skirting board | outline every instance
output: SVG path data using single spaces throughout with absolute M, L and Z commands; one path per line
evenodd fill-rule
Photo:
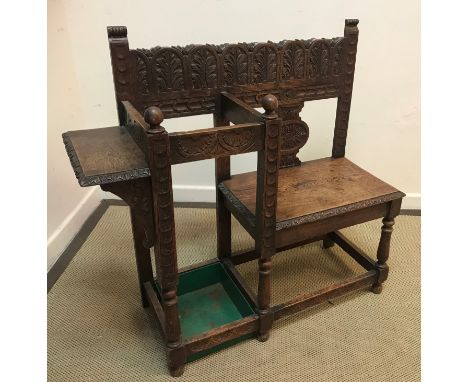
M 102 196 L 98 187 L 93 187 L 70 213 L 50 236 L 47 241 L 47 267 L 48 272 L 75 237 L 82 227 L 83 225 L 96 209 L 101 202 Z
M 173 185 L 173 197 L 175 202 L 190 202 L 215 203 L 215 186 L 203 186 L 181 185 Z M 403 200 L 401 208 L 405 210 L 421 210 L 421 193 L 407 193 L 406 197 Z M 120 199 L 112 193 L 101 191 L 102 195 L 101 196 L 102 199 Z

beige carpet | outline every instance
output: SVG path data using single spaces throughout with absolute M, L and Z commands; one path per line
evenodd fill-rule
M 141 308 L 133 250 L 128 207 L 111 206 L 48 295 L 48 381 L 217 381 L 390 381 L 407 382 L 420 380 L 420 217 L 399 216 L 396 220 L 389 263 L 390 275 L 380 296 L 364 290 L 329 302 L 275 322 L 269 341 L 264 344 L 252 339 L 188 364 L 182 378 L 174 379 L 169 376 L 166 366 L 164 349 L 159 333 L 150 313 Z M 323 251 L 317 242 L 276 256 L 273 263 L 273 302 L 278 303 L 298 294 L 313 290 L 362 270 L 337 246 Z M 214 209 L 176 209 L 177 240 L 179 267 L 215 257 Z M 375 254 L 380 232 L 380 221 L 374 221 L 342 231 L 370 254 Z M 253 241 L 234 223 L 233 245 L 236 249 L 250 247 Z M 256 261 L 238 267 L 253 288 L 256 280 Z

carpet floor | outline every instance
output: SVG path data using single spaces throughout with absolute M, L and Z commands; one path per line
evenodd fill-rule
M 368 290 L 359 291 L 276 321 L 269 340 L 264 343 L 251 339 L 188 364 L 178 381 L 374 381 L 420 382 L 420 216 L 398 216 L 396 220 L 389 262 L 390 273 L 382 294 L 376 295 Z M 122 206 L 110 206 L 68 267 L 48 294 L 48 381 L 174 381 L 167 371 L 164 346 L 152 314 L 141 307 L 131 232 L 129 209 Z M 285 301 L 299 294 L 315 290 L 363 271 L 349 256 L 336 246 L 324 251 L 317 242 L 276 255 L 273 261 L 273 305 Z M 179 268 L 215 257 L 215 212 L 211 209 L 177 208 L 175 212 Z M 360 247 L 375 258 L 382 223 L 378 220 L 349 228 L 342 231 Z M 253 242 L 237 222 L 233 221 L 233 250 L 251 248 Z M 255 260 L 237 267 L 252 289 L 256 289 L 257 265 Z

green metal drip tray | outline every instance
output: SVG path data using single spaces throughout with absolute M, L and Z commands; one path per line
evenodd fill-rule
M 234 282 L 221 263 L 217 262 L 184 272 L 179 275 L 178 293 L 178 305 L 181 327 L 182 340 L 199 335 L 221 326 L 255 314 L 254 310 L 241 291 Z M 244 339 L 254 337 L 249 334 L 210 349 L 191 356 L 187 361 L 192 361 L 205 355 L 240 342 Z

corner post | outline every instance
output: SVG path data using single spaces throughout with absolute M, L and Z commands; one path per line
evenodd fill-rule
M 116 100 L 118 113 L 119 125 L 122 126 L 126 124 L 126 113 L 121 101 L 134 101 L 132 96 L 133 94 L 132 81 L 131 72 L 132 74 L 133 62 L 131 54 L 130 56 L 129 44 L 127 36 L 127 28 L 124 26 L 108 26 L 107 29 L 113 75 Z
M 342 59 L 343 73 L 342 75 L 337 106 L 334 132 L 332 154 L 333 158 L 345 157 L 345 151 L 349 118 L 352 94 L 357 47 L 359 31 L 357 26 L 360 20 L 355 19 L 346 19 L 344 31 L 344 49 Z
M 265 110 L 264 116 L 265 122 L 265 148 L 258 152 L 257 174 L 255 250 L 257 251 L 259 271 L 258 294 L 258 302 L 259 325 L 258 340 L 264 343 L 269 337 L 269 332 L 273 323 L 273 314 L 270 308 L 271 292 L 271 275 L 272 264 L 271 257 L 275 254 L 276 216 L 279 165 L 280 159 L 280 144 L 282 120 L 277 116 L 278 101 L 276 97 L 270 94 L 262 98 L 262 105 Z
M 231 214 L 226 206 L 223 194 L 218 189 L 218 185 L 222 182 L 230 178 L 231 174 L 230 169 L 230 156 L 215 158 L 215 177 L 216 199 L 216 215 L 217 237 L 217 254 L 218 258 L 226 257 L 231 255 L 232 248 L 231 243 Z M 225 126 L 229 126 L 229 121 L 224 117 L 221 105 L 221 95 L 219 94 L 215 98 L 216 107 L 213 116 L 214 127 Z
M 157 277 L 161 287 L 162 303 L 165 315 L 166 343 L 171 376 L 180 376 L 183 372 L 186 358 L 185 349 L 181 342 L 181 332 L 177 300 L 178 271 L 175 235 L 174 207 L 173 203 L 171 169 L 170 143 L 167 131 L 160 125 L 163 120 L 163 114 L 158 107 L 149 107 L 144 114 L 145 121 L 150 125 L 146 135 L 148 143 L 148 161 L 151 174 L 151 181 L 153 197 L 154 220 L 156 242 L 155 249 L 157 273 Z

